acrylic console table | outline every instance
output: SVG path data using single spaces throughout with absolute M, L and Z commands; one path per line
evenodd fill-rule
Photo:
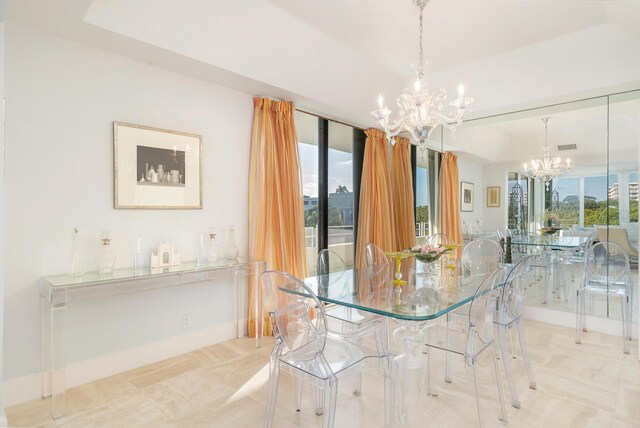
M 245 334 L 243 322 L 247 300 L 246 291 L 252 282 L 256 290 L 259 288 L 260 274 L 266 269 L 266 262 L 242 258 L 235 261 L 220 260 L 203 267 L 197 267 L 195 263 L 185 263 L 178 266 L 163 268 L 145 268 L 136 272 L 131 269 L 114 270 L 111 274 L 86 273 L 78 278 L 64 275 L 44 278 L 41 282 L 40 289 L 42 308 L 42 360 L 43 370 L 42 397 L 51 396 L 53 419 L 59 418 L 64 414 L 65 396 L 66 343 L 65 339 L 67 303 L 75 300 L 100 298 L 107 296 L 172 287 L 225 278 L 234 278 L 236 295 L 236 334 L 239 339 Z M 254 307 L 256 320 L 262 320 L 259 293 L 254 293 L 255 298 Z M 256 347 L 261 346 L 261 335 L 256 335 Z

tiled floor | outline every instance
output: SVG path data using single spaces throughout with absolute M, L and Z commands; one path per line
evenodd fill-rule
M 69 390 L 67 416 L 54 422 L 49 420 L 49 400 L 39 400 L 6 409 L 10 426 L 111 427 L 261 427 L 263 422 L 268 375 L 267 362 L 273 339 L 267 339 L 264 348 L 256 349 L 252 339 L 229 341 Z M 526 328 L 538 389 L 529 390 L 521 360 L 515 360 L 522 409 L 518 410 L 509 406 L 508 391 L 504 384 L 509 427 L 599 427 L 616 428 L 640 426 L 640 367 L 637 342 L 633 342 L 631 355 L 622 354 L 620 338 L 591 332 L 585 337 L 582 345 L 574 344 L 574 330 L 528 321 Z M 465 369 L 463 361 L 453 359 L 454 382 L 446 385 L 438 375 L 439 397 L 413 397 L 420 417 L 411 427 L 478 427 L 470 368 Z M 336 427 L 383 427 L 382 380 L 377 370 L 373 368 L 365 376 L 362 397 L 350 394 L 349 379 L 340 383 Z M 292 381 L 284 374 L 280 386 L 274 427 L 321 427 L 321 418 L 314 415 L 311 391 L 306 391 L 302 410 L 299 414 L 294 410 Z M 489 360 L 485 358 L 480 364 L 485 426 L 502 426 L 498 420 Z M 441 373 L 441 357 L 436 355 L 435 373 Z

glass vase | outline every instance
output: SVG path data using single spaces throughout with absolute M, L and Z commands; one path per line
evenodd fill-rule
M 72 239 L 72 255 L 70 264 L 69 269 L 69 276 L 78 277 L 84 275 L 82 263 L 79 251 L 79 230 L 76 226 Z
M 111 248 L 110 243 L 111 239 L 109 237 L 110 235 L 108 231 L 105 231 L 101 240 L 102 242 L 102 247 L 99 254 L 98 263 L 98 274 L 108 274 L 112 273 L 116 261 L 116 257 Z

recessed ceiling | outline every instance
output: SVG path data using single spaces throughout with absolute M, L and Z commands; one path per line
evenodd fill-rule
M 411 0 L 325 0 L 321 1 L 275 0 L 232 1 L 224 0 L 191 0 L 187 2 L 147 0 L 8 0 L 7 20 L 145 61 L 257 95 L 287 98 L 307 110 L 366 128 L 376 125 L 368 113 L 375 108 L 376 94 L 383 93 L 388 101 L 394 99 L 412 76 L 410 64 L 417 61 L 417 14 Z M 612 92 L 612 88 L 640 89 L 640 55 L 629 55 L 640 50 L 640 1 L 615 1 L 430 0 L 425 9 L 425 56 L 431 61 L 426 80 L 433 86 L 453 90 L 461 80 L 475 101 L 470 107 L 469 118 L 526 106 L 548 104 L 550 100 L 568 100 Z

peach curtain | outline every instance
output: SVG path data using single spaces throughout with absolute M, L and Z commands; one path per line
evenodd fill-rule
M 394 230 L 395 234 L 396 250 L 402 250 L 415 246 L 416 240 L 413 188 L 411 162 L 410 161 L 410 143 L 408 139 L 403 137 L 395 137 L 396 142 L 392 149 L 392 174 L 393 196 L 393 206 L 395 214 L 395 226 Z
M 460 208 L 459 181 L 458 176 L 457 155 L 447 152 L 442 155 L 440 173 L 440 177 L 439 206 L 441 210 L 440 221 L 440 232 L 448 236 L 454 243 L 462 245 L 461 221 Z M 458 257 L 462 251 L 457 251 Z
M 254 98 L 254 115 L 252 131 L 249 172 L 249 257 L 267 261 L 267 269 L 287 272 L 299 278 L 305 278 L 307 273 L 305 240 L 304 234 L 303 199 L 301 184 L 300 165 L 296 131 L 294 121 L 294 108 L 291 102 Z M 253 305 L 255 293 L 262 293 L 262 289 L 256 290 L 251 287 L 249 295 L 249 335 L 256 335 L 256 321 L 252 315 L 255 309 Z
M 366 243 L 374 243 L 385 251 L 391 251 L 395 249 L 395 243 L 393 231 L 394 219 L 394 212 L 392 204 L 392 190 L 388 147 L 385 135 L 382 131 L 375 129 L 365 131 L 366 136 L 364 156 L 361 180 L 358 223 L 356 249 L 356 266 L 360 268 L 365 267 Z

